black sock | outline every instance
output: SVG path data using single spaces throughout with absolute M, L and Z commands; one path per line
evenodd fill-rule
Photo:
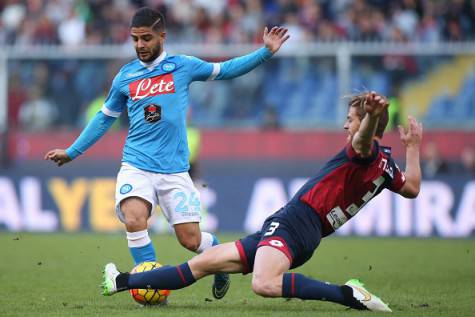
M 130 273 L 126 272 L 127 273 L 120 273 L 116 278 L 116 283 L 117 291 L 123 291 L 128 289 L 128 281 Z

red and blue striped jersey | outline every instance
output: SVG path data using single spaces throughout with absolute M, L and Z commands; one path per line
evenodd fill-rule
M 362 207 L 385 188 L 397 193 L 405 183 L 405 177 L 391 156 L 391 148 L 380 146 L 375 140 L 372 150 L 372 155 L 367 158 L 360 157 L 355 151 L 350 143 L 340 152 L 324 165 L 324 167 L 299 190 L 293 199 L 297 199 L 309 205 L 320 216 L 322 223 L 322 232 L 323 236 L 329 235 L 341 226 L 357 213 Z

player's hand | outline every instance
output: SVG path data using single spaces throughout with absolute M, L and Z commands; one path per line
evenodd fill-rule
M 288 30 L 287 28 L 279 27 L 274 27 L 269 31 L 267 27 L 265 27 L 264 31 L 263 40 L 266 47 L 270 50 L 273 55 L 275 53 L 280 49 L 281 45 L 291 36 L 286 34 Z
M 400 138 L 405 147 L 413 146 L 418 147 L 419 147 L 422 139 L 422 135 L 423 129 L 422 124 L 416 121 L 417 120 L 413 117 L 409 116 L 408 119 L 408 126 L 406 130 L 403 126 L 398 126 L 399 131 L 400 135 Z
M 389 102 L 386 97 L 383 96 L 376 93 L 376 92 L 372 91 L 367 94 L 366 97 L 364 105 L 364 109 L 366 113 L 367 113 L 371 116 L 377 117 L 387 109 L 389 105 Z
M 65 150 L 59 149 L 54 149 L 56 150 L 52 150 L 47 153 L 46 154 L 44 158 L 46 160 L 50 160 L 55 162 L 58 166 L 62 166 L 62 165 L 71 161 L 71 158 L 67 155 Z

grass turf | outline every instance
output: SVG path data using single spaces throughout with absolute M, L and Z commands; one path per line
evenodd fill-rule
M 234 275 L 230 291 L 222 301 L 213 300 L 210 292 L 212 279 L 208 277 L 186 289 L 173 291 L 167 307 L 142 307 L 136 304 L 126 292 L 108 298 L 100 295 L 101 269 L 106 262 L 114 261 L 122 271 L 131 269 L 132 264 L 123 234 L 19 234 L 0 232 L 0 316 L 184 316 L 217 317 L 226 316 L 291 316 L 378 316 L 378 313 L 354 311 L 338 305 L 326 302 L 259 298 L 250 290 L 250 276 Z M 360 278 L 370 290 L 389 303 L 396 316 L 475 316 L 475 240 L 343 238 L 326 238 L 312 259 L 297 271 L 318 279 L 340 284 L 351 278 Z M 162 264 L 180 264 L 193 255 L 179 246 L 173 236 L 153 236 L 159 259 Z M 235 240 L 236 235 L 220 235 L 221 242 Z

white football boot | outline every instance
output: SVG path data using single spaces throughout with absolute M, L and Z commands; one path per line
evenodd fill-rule
M 118 291 L 117 289 L 116 278 L 120 273 L 117 269 L 116 265 L 113 263 L 109 263 L 105 265 L 103 272 L 103 283 L 101 284 L 102 290 L 102 294 L 105 296 L 109 296 L 114 294 Z
M 388 305 L 383 302 L 380 298 L 371 293 L 365 288 L 364 289 L 364 284 L 357 279 L 351 279 L 344 284 L 353 289 L 353 296 L 355 299 L 369 310 L 371 311 L 388 312 L 392 312 Z

